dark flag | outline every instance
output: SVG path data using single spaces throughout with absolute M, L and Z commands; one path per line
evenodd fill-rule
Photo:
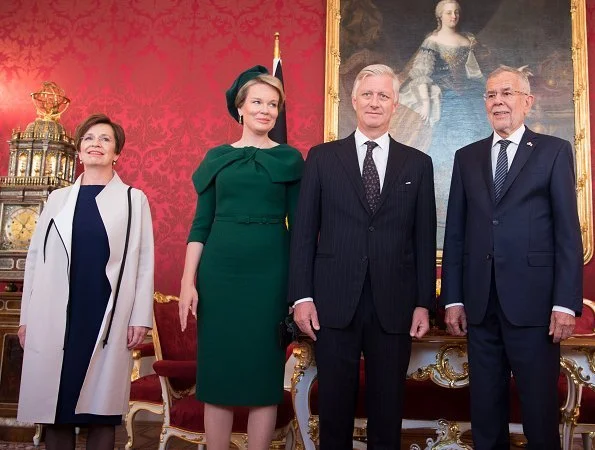
M 286 102 L 282 110 L 279 114 L 274 127 L 269 133 L 269 137 L 274 141 L 278 143 L 287 143 L 286 107 L 287 103 Z M 279 43 L 279 33 L 275 33 L 274 59 L 273 62 L 273 75 L 280 80 L 283 86 L 283 77 L 282 64 L 280 56 Z

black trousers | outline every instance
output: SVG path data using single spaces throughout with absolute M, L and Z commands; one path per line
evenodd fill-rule
M 405 381 L 411 350 L 411 337 L 407 334 L 388 334 L 381 328 L 374 306 L 369 274 L 366 278 L 356 313 L 348 327 L 341 329 L 322 327 L 317 334 L 315 349 L 318 372 L 319 398 L 320 450 L 351 450 L 359 378 L 360 359 L 363 352 L 364 357 L 366 386 L 367 444 L 369 450 L 399 450 Z
M 506 317 L 500 305 L 493 275 L 489 303 L 485 317 L 479 325 L 468 325 L 468 349 L 470 373 L 471 421 L 474 446 L 475 450 L 506 450 L 510 448 L 508 427 L 509 419 L 509 387 L 511 370 L 519 393 L 524 434 L 528 441 L 528 450 L 560 450 L 559 423 L 559 408 L 557 390 L 559 374 L 560 345 L 552 343 L 552 337 L 548 336 L 549 326 L 529 327 L 514 326 Z

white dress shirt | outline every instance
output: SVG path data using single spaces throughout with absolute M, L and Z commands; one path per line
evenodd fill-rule
M 366 142 L 369 141 L 374 141 L 377 145 L 372 152 L 372 156 L 378 172 L 380 183 L 380 191 L 382 191 L 386 172 L 390 143 L 390 138 L 388 132 L 375 139 L 369 139 L 357 128 L 354 134 L 360 174 L 363 172 L 363 165 L 367 149 Z M 297 304 L 309 301 L 310 302 L 314 301 L 312 297 L 309 297 L 296 300 L 293 304 L 294 308 Z
M 504 138 L 498 135 L 498 133 L 494 130 L 491 151 L 492 175 L 494 178 L 496 169 L 498 154 L 500 150 L 500 146 L 499 141 L 503 139 L 510 141 L 510 143 L 506 149 L 508 162 L 508 169 L 509 171 L 523 135 L 526 129 L 525 125 L 520 125 L 522 126 L 512 133 L 508 138 Z M 554 311 L 563 312 L 575 316 L 575 312 L 573 310 L 560 306 L 555 306 L 551 309 Z M 463 302 L 457 302 L 446 305 L 445 308 L 456 306 L 464 306 Z

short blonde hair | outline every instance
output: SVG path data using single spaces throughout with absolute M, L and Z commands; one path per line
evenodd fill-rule
M 247 97 L 248 89 L 252 86 L 258 84 L 263 84 L 267 85 L 271 87 L 277 91 L 279 95 L 279 100 L 278 109 L 280 112 L 284 104 L 285 98 L 284 90 L 281 81 L 277 78 L 271 75 L 267 74 L 261 74 L 245 83 L 239 90 L 235 100 L 235 104 L 236 108 L 241 108 L 243 105 Z
M 365 67 L 358 73 L 354 82 L 352 93 L 352 98 L 356 98 L 357 89 L 361 81 L 365 78 L 369 76 L 388 76 L 392 79 L 393 83 L 394 97 L 394 102 L 397 103 L 398 99 L 398 95 L 400 87 L 400 83 L 398 78 L 394 71 L 388 66 L 383 64 L 373 64 Z

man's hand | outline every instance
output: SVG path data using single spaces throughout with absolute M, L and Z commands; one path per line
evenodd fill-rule
M 413 313 L 412 322 L 410 332 L 410 336 L 419 339 L 423 337 L 430 329 L 429 322 L 429 314 L 428 309 L 421 307 L 416 307 Z
M 445 315 L 445 323 L 447 327 L 447 332 L 454 336 L 465 336 L 467 333 L 467 323 L 465 311 L 463 306 L 458 305 L 446 308 Z
M 574 330 L 575 324 L 575 317 L 570 314 L 564 312 L 556 311 L 552 311 L 550 322 L 549 331 L 549 335 L 553 337 L 553 342 L 558 343 L 566 339 L 571 336 Z
M 302 331 L 312 339 L 316 341 L 315 329 L 319 331 L 320 327 L 314 302 L 310 301 L 306 301 L 296 305 L 294 308 L 294 320 Z
M 24 349 L 25 342 L 26 336 L 26 325 L 21 325 L 18 330 L 17 334 L 19 339 L 19 342 L 22 348 Z

